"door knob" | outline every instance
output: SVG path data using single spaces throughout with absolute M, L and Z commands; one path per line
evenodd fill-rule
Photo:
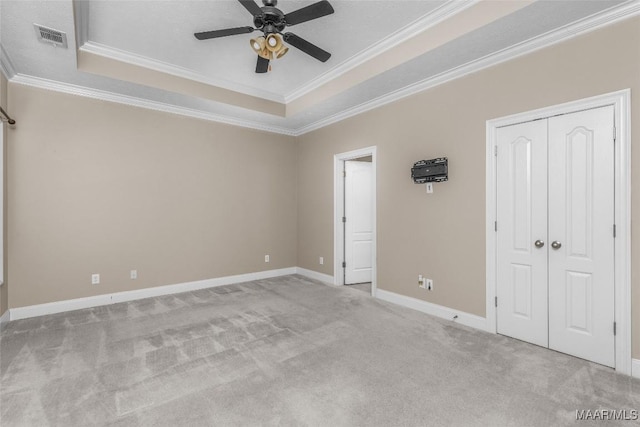
M 536 240 L 535 243 L 534 243 L 537 248 L 541 248 L 544 247 L 545 242 L 541 240 Z
M 561 243 L 557 241 L 553 241 L 551 245 L 553 249 L 557 250 L 558 249 L 562 247 Z

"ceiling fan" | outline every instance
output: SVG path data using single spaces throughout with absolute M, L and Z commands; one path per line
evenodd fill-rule
M 282 33 L 286 27 L 295 25 L 325 16 L 334 13 L 334 9 L 327 0 L 323 0 L 287 14 L 276 8 L 277 0 L 261 0 L 265 6 L 261 7 L 253 0 L 238 0 L 253 16 L 254 27 L 247 26 L 195 33 L 194 36 L 199 40 L 204 40 L 234 35 L 251 33 L 256 30 L 262 31 L 264 35 L 251 40 L 251 46 L 258 55 L 256 73 L 265 73 L 270 70 L 270 60 L 280 58 L 286 54 L 288 50 L 283 41 L 311 56 L 322 62 L 326 62 L 330 58 L 331 54 L 291 32 Z

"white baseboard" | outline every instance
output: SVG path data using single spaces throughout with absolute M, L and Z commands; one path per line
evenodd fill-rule
M 329 275 L 325 274 L 299 267 L 296 267 L 297 274 L 323 282 L 331 285 L 335 285 L 334 277 Z
M 9 309 L 2 317 L 8 316 L 8 320 L 15 320 L 99 306 L 147 298 L 227 285 L 294 274 L 298 271 L 296 267 L 287 268 L 237 275 L 176 284 L 122 292 L 48 303 Z
M 640 378 L 640 359 L 632 359 L 632 376 L 636 378 Z
M 432 303 L 381 289 L 378 288 L 376 292 L 376 298 L 438 317 L 456 322 L 466 326 L 472 327 L 487 332 L 486 319 L 482 317 Z
M 2 329 L 10 319 L 10 312 L 11 311 L 7 310 L 0 316 L 0 330 L 2 330 Z

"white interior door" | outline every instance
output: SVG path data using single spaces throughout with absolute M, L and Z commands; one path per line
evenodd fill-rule
M 506 335 L 546 347 L 548 343 L 547 264 L 547 120 L 541 120 L 500 128 L 497 132 L 497 231 L 497 332 Z
M 615 366 L 614 298 L 614 107 L 604 107 L 501 128 L 497 131 L 497 296 L 497 332 L 611 367 Z
M 549 348 L 613 367 L 615 363 L 614 308 L 614 110 L 612 106 L 549 118 L 549 240 L 555 243 L 549 248 Z
M 361 161 L 345 161 L 345 215 L 346 219 L 345 228 L 345 284 L 372 282 L 372 265 L 373 207 L 372 163 Z

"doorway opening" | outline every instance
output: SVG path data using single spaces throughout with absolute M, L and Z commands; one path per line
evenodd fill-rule
M 348 285 L 358 289 L 366 291 L 375 297 L 376 287 L 376 152 L 376 146 L 339 154 L 334 156 L 334 277 L 336 286 Z

